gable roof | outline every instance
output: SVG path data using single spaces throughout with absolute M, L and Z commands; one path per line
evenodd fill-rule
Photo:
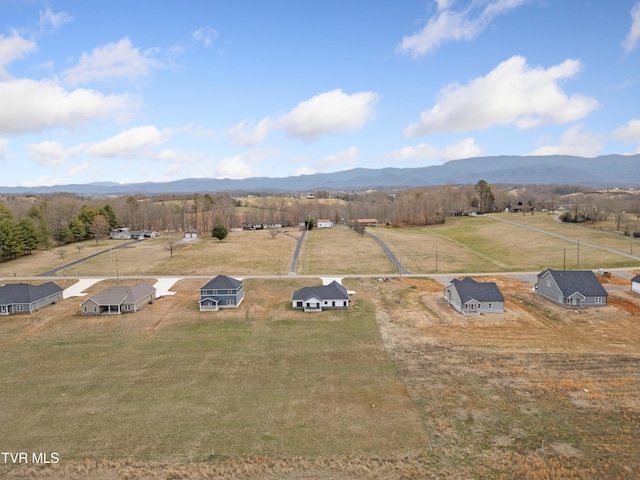
M 466 277 L 461 280 L 453 279 L 451 283 L 455 288 L 464 304 L 472 300 L 475 300 L 479 302 L 503 302 L 504 299 L 495 282 L 477 282 L 470 277 Z
M 318 298 L 320 300 L 330 299 L 331 300 L 338 300 L 343 299 L 348 300 L 349 296 L 346 288 L 336 281 L 334 279 L 330 284 L 326 285 L 310 287 L 304 287 L 298 290 L 293 293 L 292 300 L 297 301 L 304 301 L 314 297 Z
M 243 281 L 229 277 L 225 275 L 218 275 L 200 288 L 203 290 L 223 290 L 238 289 L 243 286 Z
M 156 291 L 156 289 L 147 283 L 143 282 L 133 287 L 127 286 L 118 286 L 110 287 L 103 291 L 82 302 L 83 304 L 88 301 L 92 301 L 100 306 L 107 305 L 120 305 L 126 303 L 134 303 L 148 296 Z
M 8 284 L 0 287 L 0 304 L 9 305 L 7 304 L 31 303 L 61 292 L 64 290 L 53 282 L 48 282 L 39 286 L 21 283 L 17 284 Z
M 640 275 L 637 275 L 630 280 L 635 283 L 640 283 Z
M 577 292 L 585 296 L 608 296 L 606 291 L 593 272 L 589 270 L 581 270 L 559 271 L 551 269 L 548 269 L 537 275 L 541 279 L 548 275 L 551 276 L 564 296 L 569 297 Z

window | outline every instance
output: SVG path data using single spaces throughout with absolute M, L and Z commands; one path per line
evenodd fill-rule
M 595 297 L 595 303 L 598 304 L 602 304 L 603 302 L 603 298 L 601 297 Z
M 488 303 L 488 309 L 492 309 L 492 303 Z
M 227 305 L 232 306 L 234 305 L 234 301 L 232 300 L 227 300 Z
M 549 278 L 547 281 L 547 287 L 551 287 L 551 281 Z
M 297 307 L 301 307 L 303 306 L 303 302 L 302 301 L 298 301 L 296 304 Z
M 83 312 L 86 313 L 88 312 L 88 307 L 86 306 L 83 307 Z

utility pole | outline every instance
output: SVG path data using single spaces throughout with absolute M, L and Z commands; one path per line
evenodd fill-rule
M 577 266 L 581 265 L 580 264 L 580 243 L 578 239 L 577 244 Z

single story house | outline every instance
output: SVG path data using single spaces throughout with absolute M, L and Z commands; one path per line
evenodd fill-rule
M 461 280 L 453 279 L 451 283 L 444 288 L 444 297 L 456 310 L 465 315 L 469 314 L 492 313 L 500 313 L 504 312 L 504 299 L 500 291 L 495 282 L 478 282 L 469 277 L 466 277 Z
M 40 285 L 33 285 L 21 283 L 15 284 L 7 284 L 0 287 L 0 315 L 7 315 L 19 313 L 31 313 L 46 305 L 54 303 L 63 298 L 63 289 L 53 282 L 48 282 Z
M 636 293 L 640 294 L 640 275 L 637 275 L 631 279 L 631 290 Z
M 349 295 L 345 287 L 334 280 L 330 284 L 321 286 L 309 287 L 305 287 L 295 291 L 292 297 L 292 309 L 302 309 L 306 312 L 318 312 L 324 309 L 346 309 L 349 305 Z
M 317 222 L 317 228 L 330 228 L 334 226 L 334 225 L 332 221 L 328 219 L 318 219 Z
M 110 231 L 110 238 L 120 240 L 142 240 L 148 238 L 154 238 L 157 236 L 157 232 L 149 230 L 131 230 L 126 227 L 122 227 Z
M 355 219 L 353 220 L 353 224 L 358 224 L 362 225 L 366 227 L 377 227 L 379 223 L 377 219 L 373 218 L 358 218 L 360 219 Z
M 222 308 L 236 308 L 240 305 L 244 298 L 244 289 L 242 281 L 223 275 L 219 275 L 201 287 L 200 294 L 199 307 L 200 311 L 216 311 Z
M 145 281 L 135 286 L 118 286 L 110 287 L 100 293 L 89 298 L 81 303 L 81 315 L 117 314 L 135 312 L 142 308 L 144 305 L 152 303 L 156 298 L 156 289 Z
M 537 275 L 537 281 L 535 287 L 537 293 L 550 300 L 556 303 L 569 308 L 576 308 L 592 306 L 606 306 L 608 294 L 594 273 L 588 270 L 561 271 L 548 269 Z

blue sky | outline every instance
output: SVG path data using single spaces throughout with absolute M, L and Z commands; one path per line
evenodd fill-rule
M 28 186 L 109 181 L 124 183 L 173 180 L 194 177 L 239 178 L 262 176 L 279 177 L 350 169 L 439 165 L 453 159 L 497 155 L 567 154 L 585 156 L 640 153 L 640 1 L 560 0 L 338 0 L 234 0 L 129 2 L 0 0 L 0 186 Z

